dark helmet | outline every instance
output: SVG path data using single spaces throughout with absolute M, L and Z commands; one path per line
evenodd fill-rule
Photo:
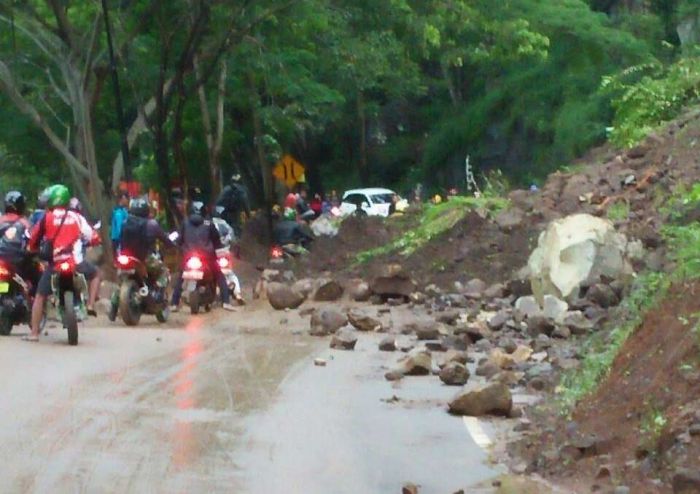
M 203 202 L 199 201 L 193 201 L 190 205 L 190 214 L 205 217 L 207 213 L 207 208 L 205 204 Z
M 150 210 L 148 201 L 142 197 L 132 198 L 129 205 L 129 213 L 137 217 L 148 218 Z
M 24 214 L 26 206 L 25 198 L 21 192 L 17 191 L 11 191 L 6 194 L 4 201 L 5 212 L 10 213 L 12 212 L 20 215 Z

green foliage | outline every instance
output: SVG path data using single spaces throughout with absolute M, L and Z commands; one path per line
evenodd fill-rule
M 653 451 L 660 437 L 668 422 L 668 420 L 662 411 L 656 407 L 647 404 L 646 410 L 643 414 L 641 419 L 640 428 L 641 439 L 640 444 L 649 450 Z
M 700 102 L 700 57 L 682 59 L 666 67 L 656 62 L 633 66 L 616 76 L 610 76 L 603 79 L 602 90 L 614 96 L 612 104 L 615 110 L 611 140 L 618 145 L 633 146 L 662 124 L 676 117 L 686 106 Z
M 630 208 L 629 204 L 625 201 L 617 201 L 608 208 L 607 213 L 607 218 L 614 222 L 618 221 L 622 221 L 628 219 L 630 212 Z

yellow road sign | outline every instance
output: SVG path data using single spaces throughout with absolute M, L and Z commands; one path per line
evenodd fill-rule
M 300 182 L 305 182 L 305 167 L 290 155 L 284 155 L 276 165 L 273 170 L 273 175 L 288 187 L 292 187 Z

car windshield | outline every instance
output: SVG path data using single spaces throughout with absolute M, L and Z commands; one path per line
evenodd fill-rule
M 385 193 L 381 194 L 376 194 L 371 196 L 372 202 L 375 204 L 389 204 L 392 202 L 392 198 L 393 194 L 389 193 Z

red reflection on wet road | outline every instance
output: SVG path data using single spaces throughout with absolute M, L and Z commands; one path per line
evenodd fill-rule
M 204 321 L 200 318 L 192 318 L 185 329 L 190 338 L 181 351 L 182 369 L 174 375 L 172 383 L 175 396 L 177 409 L 184 411 L 194 409 L 197 405 L 195 397 L 195 379 L 194 375 L 198 363 L 198 359 L 203 350 L 203 345 L 201 339 L 201 332 Z M 192 462 L 198 443 L 193 436 L 191 422 L 184 420 L 176 420 L 173 435 L 173 463 L 177 469 L 186 469 Z

